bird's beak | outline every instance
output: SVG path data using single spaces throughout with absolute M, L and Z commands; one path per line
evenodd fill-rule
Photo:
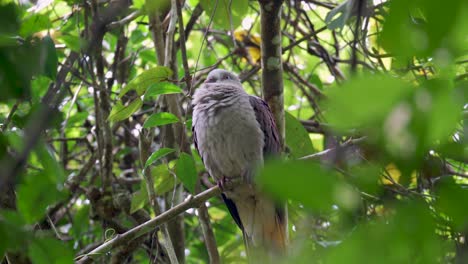
M 203 82 L 206 84 L 210 83 L 214 83 L 215 81 L 215 79 L 207 79 Z

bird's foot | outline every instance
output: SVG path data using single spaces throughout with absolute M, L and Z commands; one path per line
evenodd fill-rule
M 221 190 L 222 191 L 224 192 L 230 189 L 231 189 L 231 183 L 230 185 L 231 180 L 224 176 L 223 175 L 221 179 L 217 181 L 217 184 Z

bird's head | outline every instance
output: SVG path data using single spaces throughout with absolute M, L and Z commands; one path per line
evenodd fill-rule
M 208 74 L 207 78 L 204 83 L 206 84 L 225 83 L 230 83 L 241 84 L 240 80 L 237 75 L 233 73 L 226 70 L 220 69 L 215 69 Z

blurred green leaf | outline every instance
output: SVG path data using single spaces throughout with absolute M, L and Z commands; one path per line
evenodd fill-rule
M 62 40 L 63 43 L 74 52 L 81 52 L 82 47 L 84 46 L 84 42 L 83 41 L 80 37 L 73 35 L 61 35 L 63 36 L 59 36 L 58 39 Z
M 237 28 L 240 24 L 246 13 L 248 13 L 248 0 L 227 1 L 211 0 L 200 0 L 200 3 L 205 11 L 208 17 L 213 17 L 213 21 L 216 26 L 223 29 L 231 29 L 231 25 L 230 21 L 232 21 L 232 28 Z
M 443 179 L 437 186 L 437 191 L 436 208 L 449 217 L 457 231 L 463 232 L 468 222 L 468 216 L 465 212 L 466 204 L 468 204 L 468 189 L 463 188 L 458 184 L 451 178 Z
M 402 81 L 389 76 L 379 74 L 375 75 L 367 74 L 350 80 L 340 87 L 335 87 L 330 93 L 327 108 L 326 118 L 336 129 L 345 130 L 367 126 L 376 122 L 382 122 L 395 105 L 401 101 L 412 90 L 410 86 Z
M 285 142 L 290 151 L 291 156 L 294 158 L 299 158 L 314 153 L 315 151 L 308 133 L 305 129 L 303 125 L 293 116 L 289 113 L 285 111 L 285 125 L 286 135 Z
M 143 95 L 150 86 L 154 84 L 168 79 L 172 74 L 172 72 L 168 67 L 158 66 L 153 68 L 146 70 L 140 74 L 127 84 L 121 91 L 119 96 L 120 98 L 125 95 L 128 91 L 132 90 L 136 91 L 139 96 Z
M 30 258 L 34 264 L 48 264 L 52 263 L 59 264 L 64 264 L 73 263 L 74 256 L 73 252 L 70 247 L 65 244 L 57 239 L 44 237 L 45 238 L 40 238 L 34 239 L 28 248 L 28 254 Z
M 74 215 L 72 229 L 72 236 L 73 236 L 75 240 L 79 240 L 83 238 L 83 234 L 89 228 L 90 210 L 90 206 L 85 204 L 86 205 L 80 206 L 76 209 L 76 213 Z
M 408 2 L 404 0 L 396 0 L 390 2 L 389 13 L 385 18 L 382 34 L 379 37 L 380 42 L 387 51 L 395 55 L 410 58 L 415 55 L 418 56 L 429 56 L 439 48 L 447 41 L 452 29 L 458 18 L 463 15 L 464 5 L 466 6 L 466 2 L 462 0 L 454 0 L 449 3 L 441 1 L 431 1 L 417 0 Z M 397 39 L 404 39 L 407 41 L 394 41 Z
M 323 263 L 347 263 L 351 264 L 366 263 L 380 263 L 384 264 L 401 263 L 440 263 L 440 259 L 444 258 L 442 249 L 445 247 L 442 240 L 434 232 L 436 226 L 429 212 L 423 203 L 413 201 L 406 204 L 400 204 L 396 209 L 393 214 L 388 217 L 375 221 L 371 221 L 364 225 L 358 225 L 356 229 L 342 243 L 326 252 L 326 257 Z M 424 241 L 424 247 L 421 246 L 421 241 Z
M 24 221 L 20 214 L 18 212 L 4 209 L 0 211 L 0 237 L 3 239 L 0 239 L 0 255 L 3 255 L 4 250 L 12 250 L 16 251 L 22 248 L 26 244 L 29 239 L 29 234 L 27 234 L 23 227 Z
M 66 125 L 66 127 L 81 126 L 89 116 L 89 113 L 85 112 L 78 112 L 71 115 L 70 116 Z
M 155 113 L 148 117 L 146 121 L 144 122 L 143 127 L 146 128 L 150 128 L 152 127 L 165 125 L 179 122 L 179 120 L 174 114 L 167 112 L 158 112 L 160 113 Z
M 154 152 L 153 152 L 147 160 L 145 164 L 144 169 L 151 165 L 160 159 L 175 151 L 174 149 L 170 148 L 161 148 Z
M 109 121 L 116 122 L 129 118 L 135 112 L 140 109 L 143 104 L 142 100 L 138 97 L 137 98 L 126 106 L 122 105 L 122 104 L 119 100 L 114 106 L 111 111 L 108 118 Z
M 35 148 L 35 152 L 42 165 L 44 169 L 44 173 L 49 177 L 50 181 L 55 183 L 59 185 L 63 184 L 66 179 L 65 174 L 62 168 L 51 151 L 48 148 L 45 144 L 37 144 L 39 145 Z
M 21 184 L 18 189 L 17 200 L 17 206 L 19 211 L 23 216 L 27 223 L 31 224 L 44 218 L 47 207 L 54 204 L 64 197 L 63 193 L 57 190 L 57 184 L 51 181 L 49 176 L 42 173 L 39 173 L 33 174 L 27 176 L 24 183 Z
M 426 85 L 429 87 L 428 94 L 424 95 L 424 90 L 418 91 L 422 94 L 416 94 L 416 99 L 421 98 L 422 101 L 426 96 L 429 109 L 424 109 L 424 102 L 419 102 L 420 107 L 422 103 L 423 110 L 428 110 L 429 121 L 427 121 L 428 127 L 427 129 L 428 133 L 428 143 L 432 143 L 449 137 L 451 133 L 453 133 L 458 123 L 461 119 L 461 110 L 463 107 L 462 101 L 457 98 L 457 94 L 453 90 L 451 81 L 437 79 L 427 81 Z
M 260 186 L 280 199 L 284 200 L 289 199 L 299 202 L 311 209 L 320 210 L 330 210 L 333 204 L 343 205 L 350 208 L 356 206 L 359 198 L 355 192 L 345 183 L 339 180 L 336 172 L 323 168 L 320 164 L 314 162 L 296 161 L 285 162 L 281 161 L 271 161 L 266 163 L 257 180 Z
M 44 75 L 54 80 L 56 76 L 57 72 L 58 62 L 57 52 L 56 51 L 54 42 L 50 36 L 49 34 L 42 39 L 42 46 L 43 56 L 45 56 L 44 60 L 44 64 L 43 67 Z
M 146 11 L 149 13 L 153 13 L 157 11 L 160 12 L 170 9 L 170 0 L 145 0 Z
M 150 85 L 144 96 L 145 99 L 154 96 L 165 94 L 169 94 L 182 93 L 182 89 L 175 85 L 171 83 L 167 82 L 161 82 Z
M 23 18 L 20 31 L 19 33 L 22 37 L 26 37 L 30 36 L 34 33 L 36 33 L 43 30 L 50 29 L 52 24 L 50 20 L 50 16 L 49 12 L 45 13 L 38 13 L 32 12 L 25 18 Z
M 179 158 L 176 163 L 176 174 L 186 188 L 193 194 L 195 189 L 195 185 L 198 177 L 197 174 L 194 161 L 192 157 L 186 153 L 182 152 L 179 157 Z
M 352 6 L 354 1 L 352 0 L 347 0 L 328 12 L 325 18 L 325 23 L 326 21 L 327 27 L 331 30 L 338 29 L 342 29 L 352 15 Z
M 2 25 L 0 28 L 0 35 L 15 35 L 19 29 L 20 27 L 18 10 L 16 5 L 12 2 L 4 2 L 0 3 L 0 24 Z

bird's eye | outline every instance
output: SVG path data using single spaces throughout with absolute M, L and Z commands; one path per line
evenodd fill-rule
M 231 79 L 229 75 L 225 75 L 223 78 L 224 80 L 228 80 Z

